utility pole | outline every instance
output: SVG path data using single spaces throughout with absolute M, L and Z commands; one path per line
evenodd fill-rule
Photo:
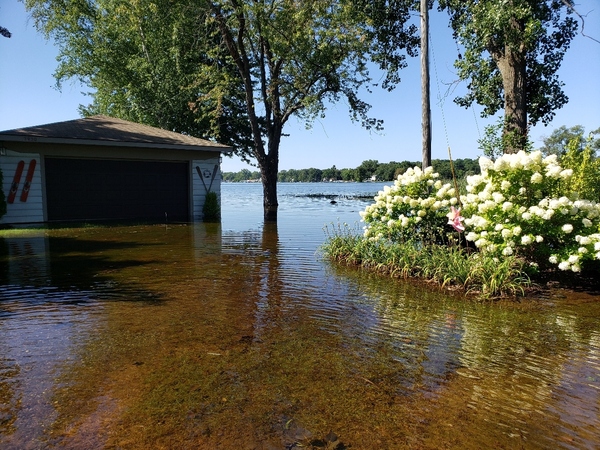
M 430 97 L 429 57 L 428 43 L 429 37 L 429 23 L 428 0 L 420 0 L 421 32 L 421 82 L 422 104 L 422 166 L 423 170 L 431 165 L 431 120 Z

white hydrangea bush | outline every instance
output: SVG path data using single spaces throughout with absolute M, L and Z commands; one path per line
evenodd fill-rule
M 419 167 L 409 168 L 404 174 L 399 175 L 393 186 L 387 186 L 374 197 L 375 202 L 359 213 L 365 225 L 363 235 L 371 240 L 380 240 L 385 239 L 397 242 L 401 242 L 409 240 L 419 240 L 423 242 L 433 242 L 445 238 L 445 225 L 448 220 L 447 215 L 451 206 L 457 205 L 458 201 L 455 190 L 449 183 L 443 185 L 439 178 L 439 174 L 434 172 L 431 166 L 422 171 Z
M 556 265 L 562 270 L 580 271 L 583 261 L 595 259 L 600 260 L 600 205 L 592 201 L 565 196 L 560 193 L 569 192 L 568 185 L 572 176 L 572 170 L 561 168 L 555 155 L 543 157 L 540 151 L 528 153 L 522 151 L 515 154 L 507 154 L 494 161 L 484 157 L 480 158 L 481 175 L 467 177 L 467 195 L 460 198 L 464 206 L 463 213 L 467 240 L 472 242 L 479 250 L 497 255 L 520 254 L 534 264 L 545 266 L 549 264 Z

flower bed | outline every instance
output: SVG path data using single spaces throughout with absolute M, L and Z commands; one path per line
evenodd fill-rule
M 579 197 L 572 184 L 573 170 L 561 167 L 555 155 L 543 157 L 540 151 L 529 153 L 522 151 L 515 154 L 507 154 L 494 161 L 484 157 L 480 158 L 481 175 L 467 177 L 466 194 L 460 195 L 450 183 L 443 184 L 431 166 L 423 171 L 417 167 L 408 170 L 396 180 L 393 186 L 387 186 L 374 197 L 374 202 L 360 213 L 365 224 L 363 236 L 340 241 L 341 234 L 337 235 L 335 258 L 376 267 L 386 267 L 386 271 L 443 280 L 442 284 L 461 284 L 468 289 L 479 267 L 491 266 L 485 280 L 476 283 L 490 294 L 506 291 L 503 287 L 493 288 L 497 280 L 507 276 L 493 273 L 493 266 L 501 267 L 508 265 L 512 278 L 524 282 L 541 269 L 558 269 L 564 271 L 580 272 L 586 265 L 600 262 L 600 204 Z M 432 251 L 432 247 L 450 248 L 455 256 L 468 260 L 469 270 L 462 272 L 472 274 L 460 277 L 452 274 L 453 266 L 460 266 L 453 256 L 444 276 L 431 277 L 427 274 L 440 270 L 417 270 L 426 259 L 436 265 L 440 260 L 438 250 Z M 361 251 L 352 252 L 346 247 L 350 243 Z M 408 259 L 399 256 L 402 252 L 412 254 Z M 469 245 L 474 251 L 464 251 Z M 330 237 L 329 246 L 335 242 Z

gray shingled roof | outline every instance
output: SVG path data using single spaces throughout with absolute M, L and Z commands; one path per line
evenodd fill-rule
M 91 117 L 68 121 L 4 131 L 0 132 L 0 141 L 72 144 L 137 147 L 228 152 L 233 151 L 230 147 L 214 142 L 153 127 L 101 115 L 91 116 Z

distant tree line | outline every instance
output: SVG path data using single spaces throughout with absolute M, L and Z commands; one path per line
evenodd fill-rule
M 278 173 L 278 182 L 311 182 L 334 181 L 352 181 L 356 182 L 371 181 L 393 181 L 410 167 L 421 166 L 421 162 L 415 162 L 405 161 L 399 162 L 380 163 L 376 160 L 365 160 L 355 169 L 338 169 L 334 166 L 323 170 L 314 168 L 283 170 Z M 581 151 L 588 145 L 596 156 L 600 151 L 600 128 L 587 133 L 582 125 L 577 125 L 572 127 L 561 126 L 553 131 L 551 135 L 543 138 L 543 144 L 539 149 L 545 155 L 555 154 L 560 157 L 566 153 L 569 142 L 577 141 L 577 148 Z M 453 160 L 454 168 L 457 179 L 464 179 L 467 175 L 480 174 L 479 160 L 466 158 Z M 487 156 L 493 159 L 503 154 L 502 147 L 499 143 L 501 139 L 500 135 L 494 136 L 491 126 L 488 136 L 480 141 L 480 149 Z M 223 174 L 223 180 L 231 182 L 261 181 L 259 171 L 252 171 L 244 169 L 239 172 L 227 172 Z M 450 160 L 433 159 L 432 164 L 435 171 L 439 173 L 442 180 L 450 180 L 452 176 Z
M 319 169 L 315 168 L 283 170 L 278 173 L 278 182 L 328 182 L 343 181 L 354 182 L 377 181 L 393 181 L 410 167 L 421 166 L 421 162 L 414 162 L 406 161 L 398 162 L 380 163 L 376 160 L 364 160 L 357 168 L 351 169 L 347 168 L 337 169 L 335 165 L 328 169 Z M 467 158 L 453 160 L 455 174 L 458 179 L 471 175 L 480 173 L 478 159 L 471 159 Z M 243 169 L 238 172 L 223 172 L 223 180 L 227 182 L 235 182 L 260 181 L 260 172 Z M 439 173 L 442 179 L 447 180 L 452 179 L 452 172 L 450 160 L 433 159 L 432 164 L 435 171 Z

